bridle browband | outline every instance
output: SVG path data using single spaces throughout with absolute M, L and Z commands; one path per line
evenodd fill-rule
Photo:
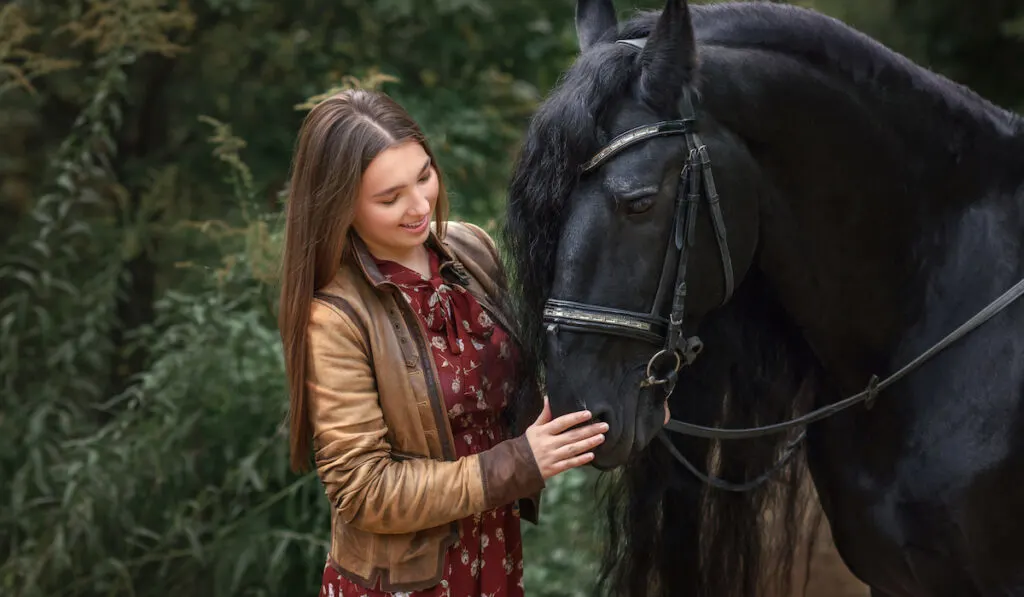
M 551 298 L 545 302 L 543 318 L 548 334 L 557 335 L 561 330 L 612 335 L 645 341 L 662 347 L 649 359 L 640 388 L 662 386 L 667 398 L 674 390 L 681 368 L 691 365 L 704 347 L 697 335 L 686 337 L 683 326 L 688 256 L 694 242 L 697 208 L 703 199 L 708 205 L 721 259 L 724 282 L 723 304 L 731 298 L 734 288 L 734 277 L 724 222 L 707 150 L 697 133 L 691 89 L 686 88 L 680 103 L 680 119 L 659 122 L 634 128 L 619 135 L 592 157 L 582 168 L 581 174 L 593 171 L 619 153 L 636 144 L 659 136 L 684 135 L 688 152 L 680 174 L 681 191 L 677 192 L 673 224 L 654 301 L 646 313 Z M 1024 280 L 1021 280 L 984 309 L 912 361 L 882 381 L 873 375 L 866 390 L 783 423 L 743 429 L 728 429 L 702 426 L 671 419 L 664 429 L 688 436 L 720 440 L 753 438 L 785 432 L 828 417 L 863 402 L 870 409 L 878 392 L 893 384 L 936 354 L 981 325 L 1024 294 Z M 802 430 L 784 449 L 780 458 L 769 470 L 754 479 L 740 483 L 729 482 L 700 471 L 681 454 L 665 433 L 660 433 L 659 438 L 671 454 L 693 474 L 712 487 L 741 493 L 760 486 L 785 465 L 806 437 Z M 674 290 L 668 319 L 659 314 L 671 286 Z M 642 50 L 646 39 L 621 39 L 615 42 Z M 668 280 L 674 266 L 675 279 Z

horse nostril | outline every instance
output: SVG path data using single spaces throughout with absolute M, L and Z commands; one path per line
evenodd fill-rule
M 606 409 L 592 409 L 592 418 L 590 423 L 604 423 L 608 424 L 610 430 L 612 426 L 612 416 L 610 410 Z

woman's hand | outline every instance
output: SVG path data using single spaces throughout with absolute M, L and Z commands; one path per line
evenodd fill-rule
M 591 450 L 604 441 L 604 434 L 608 429 L 607 423 L 598 423 L 572 429 L 577 426 L 591 419 L 590 411 L 581 411 L 567 414 L 553 420 L 547 395 L 544 395 L 544 409 L 535 421 L 525 432 L 535 459 L 545 480 L 567 470 L 587 464 L 594 456 Z

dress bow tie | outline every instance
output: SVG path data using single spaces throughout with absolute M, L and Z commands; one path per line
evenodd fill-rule
M 425 293 L 425 321 L 429 330 L 444 337 L 452 354 L 462 354 L 466 343 L 474 339 L 483 340 L 488 339 L 493 332 L 494 323 L 488 315 L 463 287 L 448 282 L 438 276 L 426 279 L 411 271 L 403 271 L 390 276 L 393 282 L 410 290 L 415 289 Z M 468 313 L 468 318 L 456 318 L 455 313 Z

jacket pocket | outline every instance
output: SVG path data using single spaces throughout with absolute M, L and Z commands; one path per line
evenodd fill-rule
M 435 570 L 439 563 L 443 561 L 443 552 L 457 539 L 457 531 L 450 522 L 439 526 L 401 535 L 394 535 L 389 537 L 389 563 L 391 568 L 418 569 L 437 574 L 441 570 Z
M 335 527 L 335 537 L 337 541 L 338 555 L 336 561 L 342 568 L 360 575 L 368 574 L 370 569 L 381 564 L 376 556 L 377 544 L 377 537 L 373 534 L 344 523 L 339 519 Z

